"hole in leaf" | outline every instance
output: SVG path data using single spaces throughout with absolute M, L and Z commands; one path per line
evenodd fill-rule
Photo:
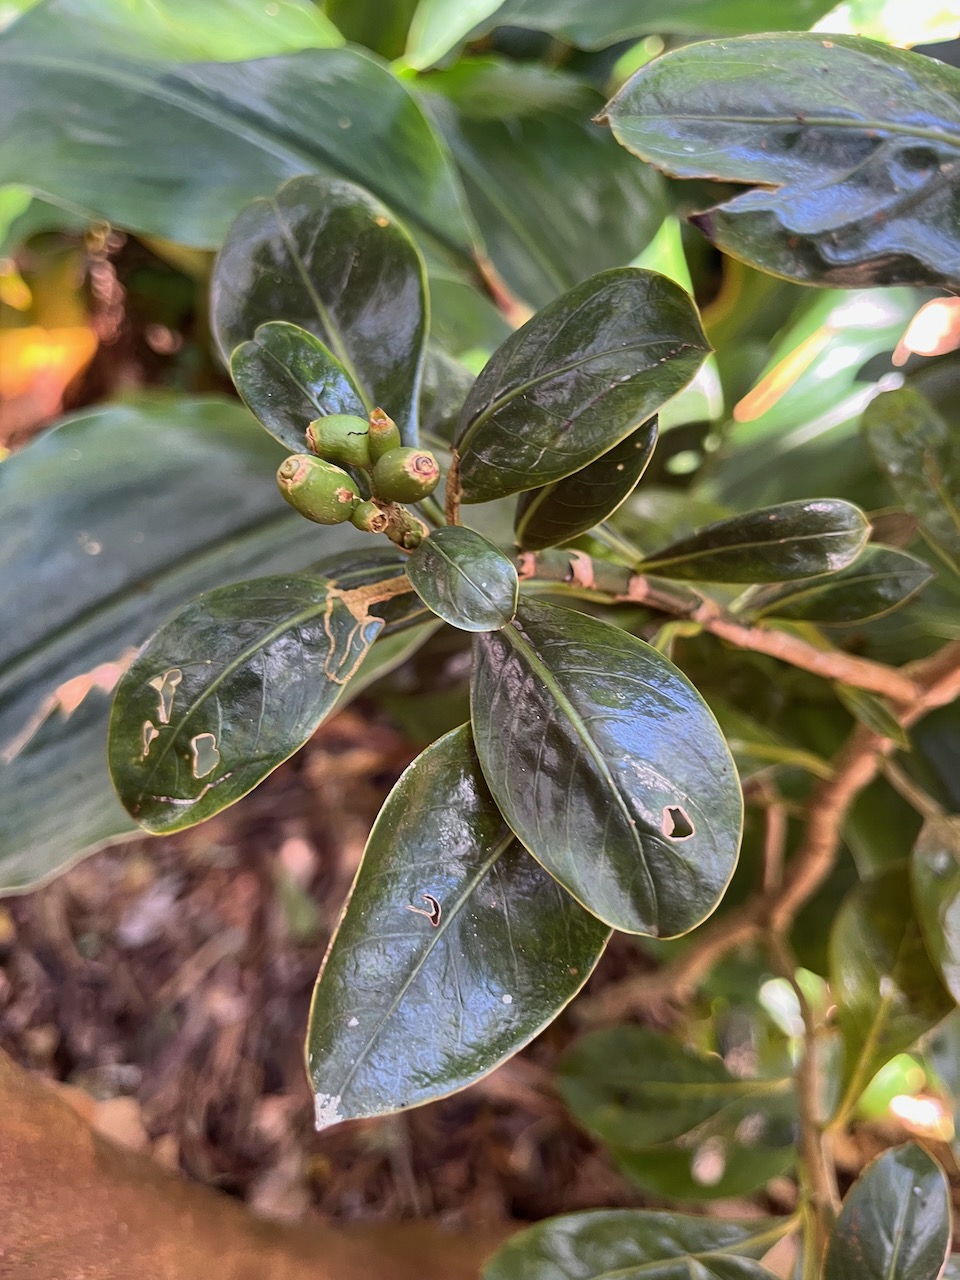
M 199 779 L 205 777 L 215 769 L 220 762 L 220 753 L 217 748 L 215 735 L 211 733 L 202 733 L 193 738 L 190 745 L 193 756 L 192 772 L 195 778 Z
M 161 724 L 168 724 L 171 717 L 175 693 L 183 678 L 182 671 L 177 668 L 173 668 L 151 679 L 147 684 L 156 691 L 158 696 L 158 718 Z
M 679 806 L 665 806 L 663 812 L 662 831 L 667 838 L 678 840 L 686 840 L 694 835 L 695 829 L 685 810 Z
M 142 757 L 146 758 L 149 753 L 152 742 L 160 736 L 158 729 L 149 720 L 144 722 L 142 729 Z
M 439 926 L 442 910 L 441 905 L 436 898 L 426 892 L 420 896 L 427 904 L 427 909 L 407 903 L 406 910 L 426 917 L 434 928 Z

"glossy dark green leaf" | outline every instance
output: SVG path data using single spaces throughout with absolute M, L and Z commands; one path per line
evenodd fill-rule
M 844 902 L 835 918 L 830 939 L 830 982 L 839 1010 L 839 1022 L 845 1046 L 844 1080 L 847 1098 L 853 1103 L 879 1069 L 896 1054 L 909 1048 L 953 1008 L 953 1004 L 926 952 L 912 904 L 908 871 L 903 863 L 856 887 Z
M 960 71 L 920 55 L 853 36 L 792 33 L 705 42 L 676 50 L 642 68 L 609 104 L 605 114 L 619 141 L 636 155 L 675 176 L 745 183 L 751 189 L 693 219 L 721 250 L 774 274 L 818 285 L 925 284 L 960 281 L 957 166 L 960 159 Z
M 465 1087 L 521 1048 L 559 1013 L 588 977 L 608 941 L 608 931 L 574 902 L 524 851 L 502 819 L 482 779 L 466 725 L 430 746 L 403 775 L 381 810 L 314 992 L 306 1056 L 315 1095 L 317 1128 L 355 1117 L 379 1115 L 418 1105 Z
M 931 817 L 926 820 L 911 854 L 910 866 L 914 905 L 927 950 L 951 995 L 960 1003 L 960 818 L 945 816 L 941 818 Z
M 539 550 L 565 542 L 590 530 L 613 514 L 631 493 L 645 471 L 656 446 L 658 431 L 657 417 L 653 417 L 612 449 L 581 470 L 551 485 L 523 493 L 518 501 L 515 523 L 515 535 L 518 545 L 524 549 Z
M 706 1198 L 744 1193 L 789 1169 L 795 1160 L 796 1118 L 795 1081 L 789 1071 L 771 1078 L 751 1079 L 733 1076 L 719 1057 L 697 1055 L 666 1034 L 632 1026 L 623 1026 L 584 1037 L 562 1060 L 559 1081 L 565 1100 L 588 1129 L 609 1145 L 622 1169 L 634 1180 L 652 1192 L 678 1198 Z
M 295 453 L 307 452 L 306 427 L 315 418 L 332 414 L 351 414 L 366 418 L 367 410 L 342 366 L 317 337 L 298 326 L 280 320 L 259 326 L 252 340 L 240 343 L 230 361 L 231 376 L 243 400 L 270 434 Z
M 138 58 L 184 62 L 211 61 L 236 61 L 313 48 L 339 47 L 345 40 L 333 24 L 308 0 L 277 0 L 268 8 L 259 0 L 205 0 L 201 10 L 192 0 L 153 0 L 148 4 L 131 4 L 124 0 L 45 0 L 47 21 L 78 23 L 105 50 L 124 55 L 134 50 Z
M 939 1164 L 918 1145 L 911 1143 L 885 1151 L 868 1165 L 846 1195 L 839 1218 L 831 1234 L 824 1269 L 824 1280 L 939 1280 L 951 1244 L 951 1205 L 948 1181 Z
M 461 481 L 466 502 L 481 502 L 556 481 L 584 467 L 632 433 L 692 378 L 710 349 L 688 294 L 664 276 L 633 267 L 601 272 L 551 303 L 508 339 L 492 357 L 471 390 L 461 415 L 459 440 Z
M 545 603 L 522 599 L 515 621 L 503 630 L 476 638 L 471 700 L 475 741 L 484 774 L 502 812 L 527 848 L 588 909 L 614 927 L 628 932 L 670 936 L 690 930 L 716 907 L 737 864 L 743 804 L 733 762 L 713 715 L 685 676 L 654 648 L 608 623 Z
M 499 629 L 509 623 L 516 613 L 519 589 L 518 572 L 512 561 L 492 543 L 472 530 L 459 525 L 435 530 L 410 557 L 406 571 L 416 591 L 433 612 L 454 626 L 469 632 L 481 632 Z
M 835 625 L 850 625 L 874 620 L 895 610 L 918 594 L 933 579 L 934 573 L 925 562 L 907 552 L 869 543 L 851 564 L 838 572 L 792 583 L 764 586 L 744 596 L 736 609 L 737 614 L 752 620 L 768 617 Z
M 715 523 L 645 557 L 637 569 L 665 577 L 692 580 L 727 582 L 778 582 L 841 570 L 855 560 L 866 544 L 871 526 L 860 509 L 837 498 L 788 503 L 748 512 Z
M 513 1236 L 486 1265 L 482 1280 L 693 1280 L 769 1280 L 772 1274 L 753 1260 L 769 1250 L 784 1233 L 782 1225 L 774 1218 L 738 1221 L 647 1210 L 613 1209 L 577 1213 L 546 1220 Z
M 664 183 L 652 169 L 636 164 L 605 130 L 590 122 L 604 104 L 600 94 L 573 76 L 538 65 L 474 58 L 420 80 L 422 100 L 457 162 L 466 194 L 492 261 L 510 289 L 536 309 L 593 274 L 632 261 L 652 239 L 666 214 Z
M 210 591 L 183 606 L 147 641 L 117 687 L 111 719 L 108 751 L 111 774 L 123 805 L 139 824 L 154 832 L 175 831 L 202 821 L 237 801 L 304 744 L 332 708 L 384 624 L 351 604 L 326 580 L 306 575 L 259 578 Z
M 271 195 L 286 178 L 315 171 L 363 184 L 421 234 L 469 262 L 475 248 L 475 233 L 453 165 L 412 95 L 381 62 L 355 49 L 317 49 L 239 63 L 156 64 L 111 51 L 85 23 L 58 15 L 42 5 L 0 35 L 0 134 L 17 141 L 0 156 L 0 182 L 19 182 L 52 200 L 110 219 L 116 225 L 200 247 L 217 248 L 232 218 L 254 197 Z
M 344 369 L 350 383 L 359 391 L 367 410 L 381 406 L 397 421 L 409 442 L 415 440 L 420 379 L 427 325 L 426 281 L 422 257 L 405 230 L 382 204 L 354 185 L 311 174 L 285 183 L 272 198 L 253 201 L 233 223 L 216 262 L 212 284 L 212 320 L 217 340 L 225 357 L 267 321 L 286 320 L 308 330 L 319 339 Z
M 917 519 L 924 538 L 956 571 L 960 573 L 960 438 L 955 427 L 947 424 L 924 395 L 909 386 L 877 396 L 866 408 L 862 423 L 867 442 L 878 466 L 905 507 Z
M 470 40 L 476 40 L 496 26 L 506 25 L 546 32 L 583 49 L 603 49 L 620 41 L 647 34 L 710 35 L 733 35 L 760 30 L 805 30 L 834 7 L 829 0 L 704 0 L 679 0 L 666 6 L 659 0 L 593 0 L 588 5 L 582 0 L 505 0 L 488 19 L 478 23 L 469 33 Z
M 125 660 L 163 619 L 197 592 L 251 575 L 302 570 L 317 558 L 318 530 L 279 502 L 273 474 L 284 454 L 236 400 L 154 396 L 76 415 L 0 464 L 0 538 L 5 568 L 0 576 L 0 829 L 0 891 L 30 886 L 109 838 L 134 829 L 109 780 L 105 752 L 111 688 Z M 66 699 L 72 681 L 100 670 L 105 684 L 93 687 L 69 717 L 57 709 L 58 688 Z M 324 531 L 323 544 L 328 550 L 361 544 L 362 536 L 348 526 Z

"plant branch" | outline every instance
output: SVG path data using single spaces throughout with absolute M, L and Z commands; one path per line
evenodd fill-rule
M 825 1149 L 819 1097 L 818 1031 L 813 1011 L 796 977 L 797 961 L 788 945 L 780 935 L 770 931 L 764 940 L 775 967 L 789 983 L 797 999 L 804 1027 L 803 1045 L 796 1073 L 800 1134 L 800 1155 L 807 1195 L 814 1226 L 812 1244 L 815 1265 L 812 1274 L 819 1275 L 819 1266 L 824 1254 L 828 1237 L 840 1205 L 835 1169 Z
M 451 452 L 451 459 L 446 478 L 445 499 L 445 517 L 447 525 L 454 526 L 460 524 L 460 508 L 462 493 L 459 475 L 459 454 L 455 448 Z
M 494 304 L 512 327 L 516 329 L 530 319 L 534 313 L 532 309 L 513 294 L 490 259 L 481 255 L 475 259 L 480 280 Z
M 635 572 L 628 566 L 593 558 L 581 552 L 555 549 L 537 553 L 522 553 L 517 561 L 521 581 L 559 581 L 608 598 L 611 602 L 634 603 L 699 624 L 706 631 L 742 649 L 762 653 L 826 678 L 870 691 L 907 705 L 917 699 L 918 687 L 910 674 L 912 667 L 901 670 L 832 649 L 821 649 L 788 632 L 746 624 L 731 616 L 717 604 L 685 586 Z
M 883 764 L 883 774 L 892 787 L 924 818 L 944 818 L 944 811 L 941 805 L 922 788 L 898 765 L 888 758 Z

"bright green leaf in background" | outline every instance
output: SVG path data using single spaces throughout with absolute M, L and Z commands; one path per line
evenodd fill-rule
M 512 625 L 476 639 L 471 703 L 475 742 L 485 777 L 502 812 L 525 846 L 579 901 L 612 926 L 630 932 L 670 937 L 690 930 L 716 907 L 735 868 L 739 849 L 742 803 L 735 767 L 712 714 L 686 677 L 655 649 L 609 623 L 545 603 L 523 600 Z
M 420 0 L 410 25 L 405 60 L 410 66 L 421 70 L 430 67 L 452 49 L 476 27 L 481 24 L 501 7 L 501 0 Z
M 329 581 L 310 575 L 264 577 L 212 590 L 187 603 L 147 641 L 117 687 L 110 724 L 109 759 L 112 778 L 125 808 L 141 825 L 154 832 L 175 831 L 200 822 L 237 801 L 304 744 L 334 706 L 384 624 L 343 598 Z
M 952 0 L 843 0 L 818 25 L 825 31 L 860 35 L 905 47 L 955 39 L 958 33 L 957 12 Z
M 735 582 L 781 581 L 836 571 L 847 567 L 862 551 L 871 530 L 863 511 L 840 499 L 822 499 L 814 501 L 796 502 L 749 512 L 717 522 L 674 544 L 645 556 L 637 569 L 664 577 L 704 581 Z
M 691 379 L 709 349 L 690 297 L 666 277 L 631 267 L 602 272 L 557 299 L 510 337 L 490 359 L 467 398 L 459 423 L 460 478 L 466 502 L 481 502 L 529 489 L 570 475 L 608 451 L 636 429 Z
M 436 614 L 454 626 L 470 632 L 480 632 L 502 628 L 510 622 L 516 613 L 519 585 L 517 570 L 509 558 L 485 538 L 470 529 L 458 525 L 435 530 L 410 557 L 407 567 L 408 576 L 420 596 Z
M 794 288 L 787 294 L 800 295 L 771 347 L 768 334 L 748 323 L 738 326 L 735 319 L 749 309 L 750 297 L 734 296 L 731 315 L 725 324 L 711 326 L 711 337 L 718 349 L 717 359 L 726 380 L 733 379 L 739 400 L 724 431 L 724 444 L 710 462 L 708 484 L 710 495 L 736 510 L 838 492 L 838 477 L 844 478 L 840 495 L 868 510 L 884 504 L 883 490 L 862 444 L 859 427 L 864 408 L 876 394 L 876 377 L 891 368 L 887 362 L 917 308 L 919 293 L 909 288 L 813 291 Z M 752 348 L 756 380 L 744 387 L 739 379 L 738 364 Z M 782 298 L 786 286 L 767 276 L 764 296 Z M 738 278 L 745 276 L 758 289 L 758 274 L 733 267 Z
M 606 944 L 610 932 L 580 907 L 530 858 L 505 824 L 483 781 L 466 725 L 438 740 L 411 765 L 389 796 L 371 832 L 363 860 L 319 978 L 312 1005 L 307 1049 L 308 1069 L 314 1086 L 318 1129 L 348 1118 L 385 1114 L 453 1093 L 485 1074 L 524 1045 L 559 1013 L 585 982 Z
M 243 342 L 236 348 L 230 361 L 231 376 L 238 391 L 246 404 L 269 433 L 294 453 L 306 451 L 306 428 L 313 419 L 331 414 L 346 414 L 366 418 L 368 411 L 342 365 L 319 339 L 306 330 L 284 321 L 273 321 L 257 327 L 251 340 Z
M 783 1227 L 774 1219 L 724 1220 L 647 1210 L 613 1209 L 571 1214 L 547 1220 L 513 1236 L 485 1267 L 482 1280 L 694 1280 L 773 1280 L 770 1272 L 752 1260 L 763 1255 L 783 1235 Z
M 745 594 L 737 604 L 736 613 L 752 620 L 767 617 L 834 625 L 851 625 L 879 618 L 908 602 L 932 580 L 933 572 L 925 562 L 906 552 L 870 543 L 846 569 L 786 585 L 773 584 Z
M 867 1166 L 844 1198 L 842 1210 L 830 1239 L 824 1269 L 824 1280 L 939 1280 L 951 1244 L 951 1208 L 949 1184 L 941 1167 L 919 1146 L 912 1143 L 885 1151 Z
M 38 14 L 32 20 L 53 32 L 58 24 L 83 31 L 86 38 L 106 52 L 133 56 L 145 60 L 192 62 L 207 61 L 239 61 L 313 48 L 339 47 L 344 41 L 337 28 L 308 0 L 205 0 L 199 5 L 193 0 L 45 0 L 42 17 Z
M 329 349 L 369 409 L 380 406 L 400 425 L 408 443 L 415 443 L 420 377 L 427 330 L 428 299 L 422 258 L 406 231 L 382 204 L 352 184 L 312 175 L 284 183 L 273 197 L 252 202 L 232 224 L 213 271 L 211 303 L 214 332 L 225 359 L 266 321 L 288 321 L 310 331 Z M 259 366 L 274 364 L 269 349 L 263 357 L 248 348 L 244 353 Z M 341 403 L 345 392 L 336 389 L 331 403 Z M 330 407 L 325 413 L 356 411 Z
M 622 1026 L 585 1037 L 568 1052 L 561 1065 L 560 1086 L 569 1106 L 592 1133 L 608 1144 L 622 1169 L 641 1186 L 655 1194 L 694 1199 L 745 1193 L 791 1167 L 796 1157 L 796 1098 L 793 1078 L 788 1069 L 770 1078 L 750 1079 L 734 1076 L 719 1057 L 696 1055 L 667 1034 L 633 1026 Z
M 768 0 L 678 0 L 666 5 L 657 0 L 533 0 L 507 0 L 495 8 L 487 20 L 478 22 L 469 35 L 474 40 L 489 32 L 494 26 L 506 25 L 546 32 L 586 49 L 600 49 L 629 38 L 647 34 L 734 35 L 750 31 L 807 28 L 833 7 L 833 0 L 780 0 L 774 5 Z M 457 9 L 457 0 L 447 0 L 448 9 Z M 437 0 L 430 0 L 430 10 L 438 9 Z
M 960 236 L 958 230 L 960 139 L 960 71 L 933 60 L 856 37 L 791 33 L 694 44 L 674 51 L 642 68 L 608 105 L 605 116 L 621 144 L 672 176 L 749 183 L 750 190 L 692 219 L 721 250 L 776 275 L 820 285 L 960 283 Z
M 880 394 L 868 405 L 863 417 L 863 432 L 879 468 L 906 509 L 917 518 L 923 536 L 956 572 L 960 572 L 960 440 L 956 429 L 948 425 L 925 396 L 910 387 Z
M 0 537 L 4 550 L 4 571 L 0 578 L 0 843 L 0 889 L 24 887 L 53 873 L 84 851 L 133 827 L 108 781 L 105 752 L 110 691 L 121 670 L 104 671 L 107 688 L 93 686 L 69 717 L 59 706 L 58 689 L 66 699 L 70 681 L 124 660 L 171 611 L 197 592 L 251 575 L 302 570 L 318 557 L 317 530 L 281 502 L 272 476 L 284 454 L 235 400 L 154 396 L 128 405 L 96 408 L 75 415 L 0 465 Z M 326 550 L 345 549 L 362 538 L 350 527 L 325 530 Z
M 108 219 L 118 226 L 198 247 L 217 247 L 233 218 L 254 197 L 271 195 L 283 179 L 316 171 L 362 184 L 410 223 L 412 229 L 469 264 L 477 240 L 451 160 L 408 90 L 376 59 L 355 49 L 315 49 L 242 63 L 152 64 L 106 50 L 80 23 L 51 17 L 41 5 L 0 36 L 0 172 L 0 182 L 22 183 L 49 199 Z
M 631 493 L 642 476 L 653 455 L 658 435 L 658 418 L 654 416 L 612 449 L 581 470 L 550 485 L 521 494 L 517 506 L 514 529 L 517 544 L 524 549 L 537 550 L 563 543 L 589 531 L 612 515 Z
M 845 1047 L 844 1081 L 846 1093 L 844 1111 L 852 1107 L 878 1069 L 896 1054 L 911 1047 L 917 1039 L 949 1013 L 954 1006 L 926 952 L 912 905 L 907 865 L 901 864 L 854 888 L 835 917 L 830 938 L 830 982 L 839 1009 L 839 1023 Z

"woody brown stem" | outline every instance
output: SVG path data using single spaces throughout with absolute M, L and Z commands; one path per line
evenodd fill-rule
M 516 560 L 521 580 L 559 581 L 588 594 L 602 595 L 612 602 L 641 604 L 665 614 L 694 622 L 710 633 L 742 649 L 763 653 L 827 679 L 835 680 L 884 696 L 895 702 L 909 704 L 916 699 L 919 689 L 909 673 L 913 668 L 898 669 L 832 649 L 820 649 L 791 633 L 743 623 L 726 613 L 719 605 L 685 586 L 634 572 L 629 566 L 590 557 L 578 551 L 552 550 L 536 553 L 524 553 Z

